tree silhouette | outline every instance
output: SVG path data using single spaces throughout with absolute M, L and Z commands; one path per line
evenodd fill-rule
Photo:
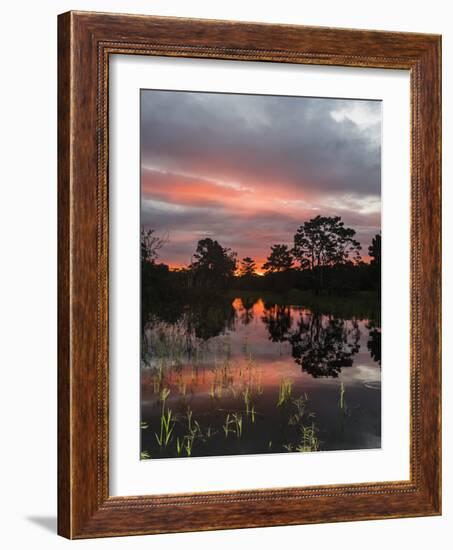
M 241 262 L 240 264 L 239 271 L 239 275 L 243 277 L 250 277 L 255 276 L 256 267 L 256 263 L 255 262 L 252 258 L 248 257 L 244 257 Z
M 166 237 L 162 238 L 155 235 L 155 230 L 142 228 L 141 231 L 141 262 L 146 263 L 154 264 L 158 256 L 158 251 L 165 245 L 168 240 Z
M 289 341 L 292 347 L 292 354 L 296 362 L 301 365 L 302 370 L 310 374 L 315 378 L 322 377 L 337 377 L 343 367 L 352 366 L 354 355 L 360 350 L 360 331 L 356 321 L 347 322 L 341 319 L 321 315 L 313 314 L 301 316 L 298 327 L 289 337 Z
M 369 250 L 369 256 L 372 258 L 370 263 L 373 265 L 376 264 L 380 265 L 381 263 L 381 236 L 380 234 L 376 234 L 374 238 L 372 239 L 372 243 L 369 247 L 368 252 Z
M 345 227 L 343 222 L 340 216 L 326 217 L 318 215 L 305 223 L 299 227 L 294 237 L 294 247 L 292 251 L 293 255 L 299 261 L 301 269 L 308 269 L 313 270 L 318 267 L 331 266 L 344 263 L 351 261 L 358 263 L 361 259 L 360 253 L 361 247 L 360 243 L 354 239 L 355 234 L 355 230 Z
M 287 245 L 276 244 L 271 246 L 271 253 L 267 258 L 267 262 L 263 264 L 262 269 L 268 273 L 279 272 L 287 271 L 293 267 L 293 257 Z
M 206 238 L 199 241 L 194 256 L 194 260 L 189 268 L 194 273 L 194 281 L 195 285 L 213 289 L 218 288 L 226 288 L 236 269 L 236 253 L 231 251 L 231 249 L 222 247 L 217 241 L 210 238 Z
M 369 272 L 371 284 L 373 289 L 376 289 L 380 294 L 381 288 L 381 234 L 376 234 L 372 241 L 372 242 L 368 249 L 369 253 L 371 259 L 369 267 Z

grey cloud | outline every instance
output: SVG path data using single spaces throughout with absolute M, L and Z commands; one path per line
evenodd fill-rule
M 380 195 L 380 124 L 379 119 L 380 103 L 371 101 L 359 102 L 374 123 L 358 124 L 346 117 L 336 121 L 330 113 L 354 107 L 358 100 L 349 100 L 289 97 L 154 91 L 143 91 L 142 96 L 142 125 L 141 138 L 143 163 L 172 170 L 176 168 L 200 175 L 216 174 L 241 181 L 250 180 L 259 181 L 262 186 L 272 186 L 282 183 L 296 190 L 302 185 L 305 189 L 332 194 L 346 192 Z

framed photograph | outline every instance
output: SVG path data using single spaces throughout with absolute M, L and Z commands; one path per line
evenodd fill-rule
M 434 515 L 441 514 L 440 227 L 441 197 L 441 126 L 440 37 L 432 35 L 77 12 L 59 15 L 59 183 L 59 404 L 58 531 L 67 538 L 79 538 Z

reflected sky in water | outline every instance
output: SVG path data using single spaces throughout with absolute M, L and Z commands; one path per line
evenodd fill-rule
M 173 448 L 160 448 L 156 441 L 155 432 L 159 432 L 162 409 L 161 392 L 163 387 L 171 391 L 164 405 L 172 411 L 177 419 L 172 436 L 184 439 L 184 418 L 188 410 L 199 423 L 215 435 L 196 441 L 191 456 L 273 452 L 283 452 L 297 445 L 298 433 L 291 426 L 291 412 L 284 418 L 282 407 L 277 406 L 282 382 L 291 385 L 291 399 L 306 396 L 305 415 L 311 414 L 309 423 L 316 425 L 320 450 L 380 448 L 381 405 L 380 329 L 369 319 L 343 318 L 315 313 L 307 307 L 276 304 L 262 299 L 237 297 L 222 308 L 223 315 L 213 311 L 193 312 L 188 306 L 177 321 L 170 323 L 155 317 L 145 326 L 143 341 L 141 420 L 149 427 L 142 431 L 142 447 L 154 458 L 176 456 Z M 240 414 L 245 428 L 240 438 L 222 437 L 222 426 L 227 415 Z M 206 334 L 205 321 L 215 315 L 218 334 Z M 252 422 L 244 400 L 246 394 L 256 413 Z

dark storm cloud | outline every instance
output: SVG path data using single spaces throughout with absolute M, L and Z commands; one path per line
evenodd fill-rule
M 308 98 L 222 94 L 148 91 L 142 93 L 142 164 L 198 174 L 213 174 L 236 181 L 255 181 L 266 187 L 282 183 L 297 190 L 302 185 L 304 189 L 332 194 L 344 192 L 376 195 L 380 193 L 380 102 Z

